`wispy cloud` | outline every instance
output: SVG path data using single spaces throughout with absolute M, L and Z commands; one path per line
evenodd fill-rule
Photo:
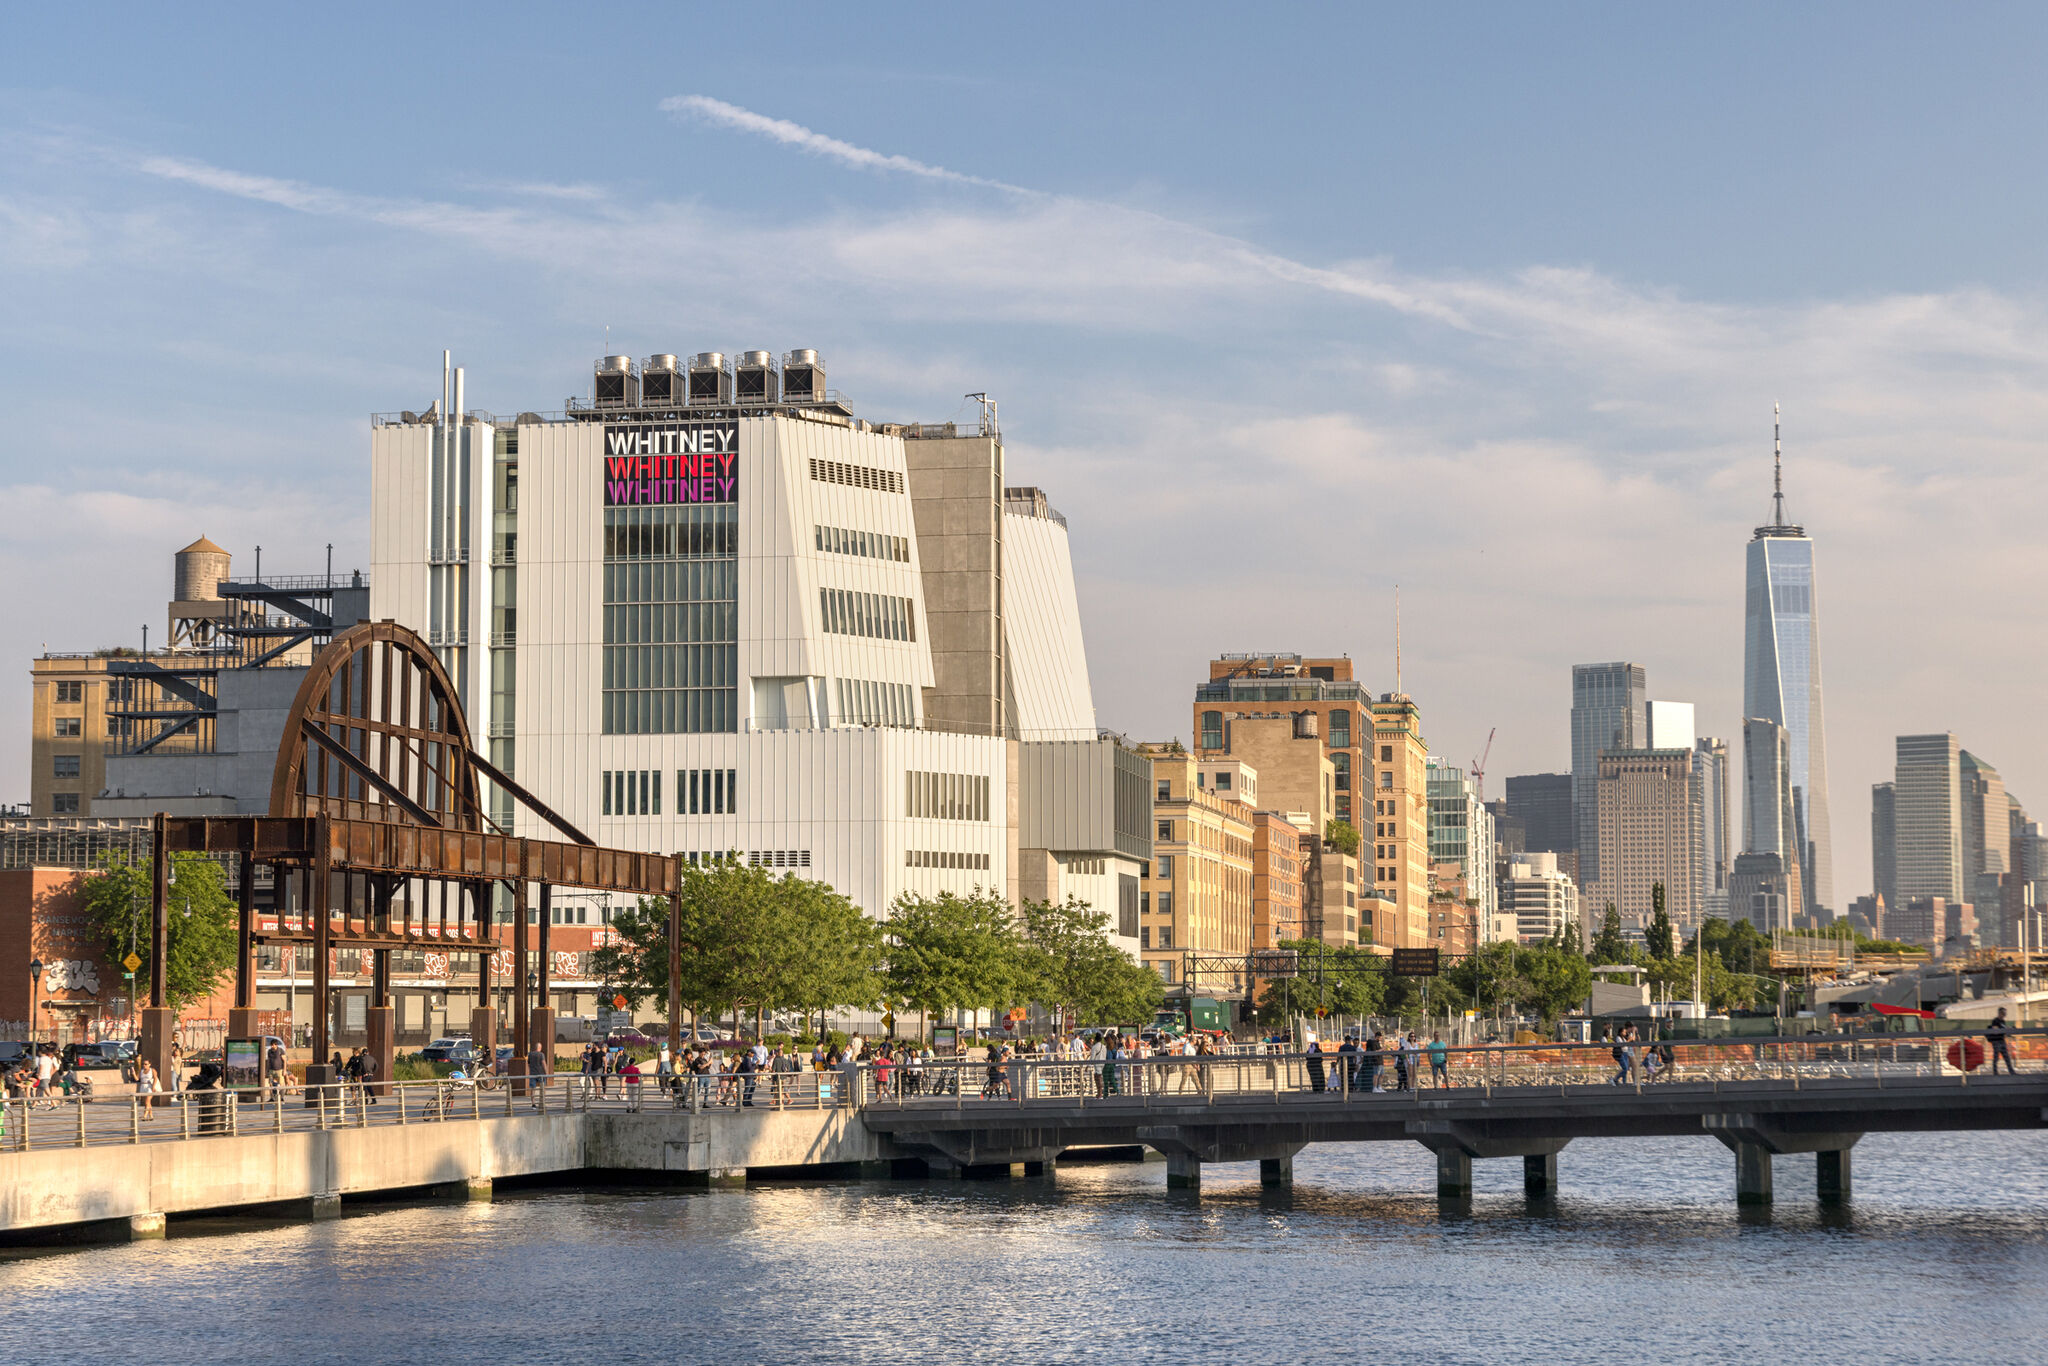
M 692 94 L 665 98 L 659 108 L 673 115 L 688 115 L 722 127 L 759 136 L 861 170 L 898 172 L 926 179 L 991 188 L 1022 195 L 1038 193 L 998 180 L 954 171 L 896 154 L 884 153 L 822 134 L 791 121 L 771 117 L 708 96 Z

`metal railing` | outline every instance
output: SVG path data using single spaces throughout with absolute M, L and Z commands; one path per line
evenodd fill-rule
M 1564 1043 L 1397 1049 L 1304 1053 L 1249 1049 L 1221 1055 L 1088 1059 L 1035 1055 L 1002 1062 L 942 1060 L 915 1066 L 861 1068 L 861 1105 L 936 1106 L 1118 1103 L 1139 1105 L 1304 1100 L 1380 1103 L 1379 1097 L 1414 1099 L 1431 1090 L 1568 1092 L 1575 1088 L 1654 1088 L 1751 1082 L 1874 1081 L 1945 1078 L 1970 1085 L 1973 1070 L 1954 1066 L 1947 1053 L 1963 1036 L 1859 1035 L 1778 1040 Z M 1991 1061 L 1987 1047 L 1975 1070 L 1980 1085 Z M 2039 1046 L 2023 1050 L 2037 1071 Z
M 86 1147 L 597 1112 L 727 1112 L 845 1108 L 860 1088 L 854 1073 L 807 1070 L 778 1073 L 627 1077 L 558 1073 L 536 1080 L 505 1077 L 270 1087 L 262 1091 L 190 1090 L 146 1096 L 128 1094 L 11 1096 L 0 1104 L 0 1154 L 56 1147 Z
M 1535 1094 L 1627 1087 L 1643 1091 L 1740 1083 L 1783 1083 L 1793 1088 L 1816 1081 L 1985 1084 L 1985 1075 L 1954 1066 L 1947 1053 L 1960 1036 L 1877 1035 L 1770 1040 L 1472 1046 L 1419 1051 L 1282 1052 L 1251 1044 L 1228 1054 L 1093 1059 L 1039 1054 L 1002 1060 L 896 1060 L 784 1071 L 624 1076 L 557 1072 L 540 1079 L 509 1077 L 271 1087 L 259 1093 L 197 1090 L 154 1095 L 13 1096 L 0 1105 L 0 1153 L 55 1147 L 83 1147 L 580 1113 L 672 1113 L 739 1115 L 747 1112 L 1106 1105 L 1132 1107 L 1269 1103 L 1363 1105 L 1415 1103 L 1426 1094 L 1457 1090 Z M 2037 1076 L 2042 1067 L 2044 1030 L 2012 1034 Z

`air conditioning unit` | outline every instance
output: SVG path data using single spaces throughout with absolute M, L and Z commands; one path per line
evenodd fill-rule
M 758 406 L 776 403 L 777 397 L 776 379 L 772 354 L 765 351 L 750 351 L 740 354 L 734 368 L 734 395 L 736 403 L 742 406 Z
M 681 406 L 685 386 L 685 378 L 675 354 L 661 353 L 648 357 L 642 364 L 640 376 L 641 406 L 656 407 Z
M 782 398 L 785 403 L 824 403 L 827 397 L 825 371 L 816 351 L 807 349 L 789 351 L 784 354 L 782 368 Z
M 693 355 L 689 363 L 687 403 L 691 406 L 729 406 L 731 402 L 731 377 L 725 366 L 723 353 L 707 352 Z
M 637 406 L 639 397 L 637 379 L 633 371 L 633 362 L 629 356 L 615 355 L 602 358 L 596 365 L 594 388 L 595 406 L 602 408 L 619 408 Z

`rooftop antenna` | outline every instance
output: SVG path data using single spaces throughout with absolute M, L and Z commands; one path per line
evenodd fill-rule
M 1396 637 L 1395 643 L 1396 651 L 1396 696 L 1404 695 L 1402 680 L 1401 617 L 1399 584 L 1395 584 Z
M 965 398 L 979 402 L 982 411 L 979 432 L 981 436 L 999 436 L 999 425 L 997 411 L 997 403 L 985 392 L 966 393 Z

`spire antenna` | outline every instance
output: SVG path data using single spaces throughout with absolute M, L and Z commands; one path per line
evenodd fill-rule
M 1782 446 L 1781 439 L 1780 406 L 1774 400 L 1774 493 L 1773 526 L 1781 527 L 1786 525 L 1784 513 L 1782 482 Z

